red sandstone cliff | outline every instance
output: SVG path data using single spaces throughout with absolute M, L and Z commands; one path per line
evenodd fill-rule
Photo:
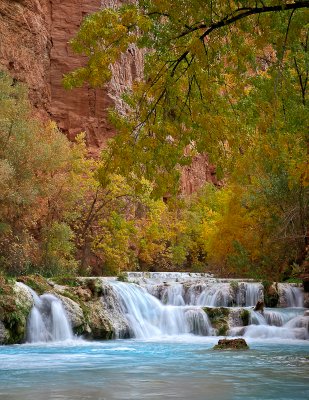
M 50 33 L 51 27 L 51 3 L 46 0 L 42 1 L 36 0 L 0 0 L 0 68 L 7 70 L 19 81 L 26 82 L 30 89 L 30 98 L 32 103 L 42 114 L 47 111 L 50 105 L 50 69 L 52 41 Z
M 37 113 L 42 117 L 54 119 L 63 132 L 72 140 L 81 130 L 86 132 L 87 143 L 91 154 L 97 154 L 100 148 L 105 145 L 107 139 L 113 136 L 115 132 L 107 119 L 108 108 L 115 104 L 120 111 L 123 107 L 120 96 L 124 89 L 129 87 L 134 79 L 143 75 L 143 55 L 140 50 L 132 47 L 113 68 L 113 78 L 108 88 L 102 89 L 93 89 L 85 87 L 68 91 L 64 90 L 61 84 L 63 74 L 83 64 L 84 59 L 72 53 L 68 41 L 75 35 L 82 20 L 86 15 L 95 11 L 101 7 L 116 6 L 128 0 L 0 0 L 0 68 L 8 70 L 12 76 L 28 85 L 30 92 L 30 99 Z M 205 181 L 216 182 L 214 170 L 209 164 L 207 156 L 201 155 L 194 159 L 192 166 L 185 168 L 182 179 L 182 192 L 187 194 L 197 190 Z
M 84 59 L 72 53 L 68 42 L 76 33 L 84 17 L 88 14 L 98 10 L 101 6 L 113 6 L 121 3 L 121 1 L 95 0 L 0 0 L 0 67 L 6 69 L 17 79 L 29 85 L 31 102 L 40 113 L 55 120 L 62 131 L 72 140 L 81 130 L 86 132 L 87 142 L 91 152 L 96 153 L 115 132 L 107 120 L 107 110 L 116 102 L 117 106 L 121 107 L 120 95 L 124 89 L 130 85 L 135 77 L 142 74 L 143 60 L 141 52 L 133 48 L 125 54 L 119 64 L 114 67 L 114 77 L 109 87 L 104 90 L 85 87 L 67 91 L 61 85 L 62 76 L 69 71 L 80 66 L 84 63 Z

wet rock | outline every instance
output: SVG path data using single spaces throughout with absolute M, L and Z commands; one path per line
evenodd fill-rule
M 264 312 L 264 302 L 262 301 L 258 301 L 256 304 L 255 309 L 254 307 L 254 311 L 258 311 L 262 313 Z
M 13 287 L 13 290 L 15 294 L 15 298 L 16 304 L 18 307 L 25 308 L 25 309 L 30 311 L 33 305 L 33 299 L 30 292 L 28 291 L 26 287 L 18 282 L 17 281 Z
M 238 339 L 221 339 L 217 342 L 219 343 L 212 348 L 215 350 L 245 350 L 249 349 L 249 347 L 244 339 L 240 338 L 236 338 Z
M 243 321 L 242 316 L 243 308 L 239 307 L 235 308 L 231 308 L 229 309 L 228 324 L 229 328 L 238 327 L 243 325 Z
M 281 307 L 303 307 L 304 305 L 304 294 L 299 284 L 287 283 L 278 283 L 278 289 L 279 297 L 278 306 Z
M 24 339 L 26 332 L 27 317 L 32 307 L 33 301 L 32 296 L 30 295 L 22 284 L 13 282 L 6 282 L 3 278 L 0 283 L 1 294 L 0 297 L 0 316 L 1 324 L 0 343 L 6 344 L 21 343 Z
M 9 339 L 10 334 L 9 333 L 9 332 L 5 327 L 2 321 L 0 319 L 0 345 L 3 344 L 7 343 Z
M 277 306 L 279 299 L 278 287 L 276 283 L 269 284 L 264 282 L 264 300 L 266 307 L 277 307 Z
M 304 292 L 303 297 L 304 297 L 303 300 L 303 305 L 305 308 L 309 308 L 309 292 Z
M 301 277 L 301 278 L 303 282 L 304 291 L 307 293 L 309 293 L 309 274 L 303 274 Z M 309 265 L 306 266 L 309 267 Z
M 309 317 L 309 310 L 305 310 L 304 312 L 304 316 Z
M 212 326 L 216 331 L 217 335 L 221 336 L 222 335 L 226 335 L 229 328 L 229 315 L 230 311 L 229 309 L 224 307 L 214 308 L 204 307 L 203 309 L 206 314 L 207 314 Z
M 103 305 L 100 299 L 88 303 L 89 311 L 88 318 L 89 322 L 90 332 L 86 337 L 93 339 L 110 339 L 114 337 L 114 329 L 111 324 L 109 319 L 104 311 Z
M 63 305 L 66 312 L 67 316 L 71 323 L 74 332 L 79 333 L 83 333 L 84 329 L 87 325 L 83 311 L 81 307 L 78 303 L 67 297 L 62 295 L 57 294 L 56 296 L 60 299 Z

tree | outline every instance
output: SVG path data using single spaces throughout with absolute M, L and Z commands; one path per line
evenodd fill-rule
M 308 107 L 307 86 L 309 73 L 308 50 L 308 1 L 190 1 L 176 0 L 172 1 L 142 0 L 135 5 L 128 4 L 116 9 L 105 9 L 86 18 L 72 44 L 74 50 L 87 56 L 88 64 L 66 76 L 64 82 L 67 87 L 79 86 L 88 81 L 93 86 L 104 85 L 111 77 L 110 67 L 129 46 L 136 45 L 147 50 L 145 58 L 145 79 L 141 82 L 136 82 L 124 97 L 129 107 L 129 112 L 124 116 L 112 111 L 111 118 L 119 132 L 109 150 L 117 172 L 127 175 L 133 171 L 135 177 L 144 177 L 155 183 L 153 195 L 158 197 L 165 193 L 177 193 L 177 179 L 180 167 L 190 162 L 191 155 L 206 151 L 229 186 L 215 199 L 220 203 L 224 199 L 225 208 L 205 220 L 205 246 L 198 246 L 213 262 L 233 271 L 238 268 L 244 273 L 256 272 L 260 268 L 270 272 L 274 263 L 279 265 L 274 275 L 282 275 L 288 264 L 304 257 L 308 240 L 308 154 L 309 142 L 307 124 Z M 198 223 L 190 232 L 203 233 Z M 214 254 L 222 255 L 215 260 Z
M 190 158 L 184 149 L 194 142 L 196 151 L 207 150 L 214 161 L 226 170 L 231 162 L 231 156 L 243 152 L 249 146 L 252 126 L 243 123 L 245 116 L 238 102 L 254 88 L 258 89 L 256 77 L 267 79 L 267 75 L 273 76 L 272 107 L 280 108 L 281 91 L 287 81 L 294 81 L 293 90 L 305 107 L 308 70 L 307 52 L 308 48 L 308 1 L 238 1 L 234 2 L 216 1 L 190 1 L 176 0 L 172 2 L 152 0 L 143 0 L 134 5 L 128 4 L 116 9 L 105 9 L 86 18 L 72 44 L 74 50 L 87 56 L 88 64 L 65 77 L 64 82 L 67 87 L 82 85 L 86 81 L 94 86 L 103 85 L 111 78 L 111 66 L 128 47 L 135 44 L 148 50 L 145 63 L 145 81 L 136 84 L 126 100 L 131 108 L 131 113 L 123 118 L 113 115 L 113 121 L 121 134 L 116 138 L 115 151 L 125 152 L 128 160 L 133 159 L 138 168 L 147 177 L 156 172 L 161 185 L 171 174 L 178 175 L 173 171 L 175 164 L 187 164 Z M 220 163 L 221 156 L 225 161 Z
M 54 123 L 42 123 L 33 117 L 27 95 L 27 90 L 22 84 L 16 83 L 6 73 L 0 72 L 0 232 L 0 269 L 13 274 L 25 273 L 33 268 L 44 273 L 69 272 L 73 271 L 77 265 L 74 255 L 74 237 L 70 224 L 70 218 L 79 199 L 80 193 L 77 177 L 82 173 L 79 166 L 83 158 L 83 145 L 72 145 L 67 139 L 56 127 Z

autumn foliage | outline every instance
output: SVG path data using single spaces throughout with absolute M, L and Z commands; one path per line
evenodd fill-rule
M 126 115 L 111 109 L 110 118 L 118 132 L 98 160 L 87 159 L 82 135 L 71 145 L 52 123 L 45 126 L 32 119 L 24 87 L 14 84 L 6 75 L 1 75 L 0 124 L 0 269 L 10 273 L 26 273 L 29 268 L 45 274 L 64 273 L 117 273 L 123 270 L 173 270 L 210 271 L 223 275 L 273 279 L 278 280 L 299 274 L 308 253 L 309 187 L 308 146 L 308 3 L 299 1 L 182 1 L 140 0 L 133 4 L 126 4 L 118 9 L 104 9 L 86 18 L 71 44 L 74 51 L 87 57 L 88 63 L 64 77 L 64 85 L 69 89 L 88 83 L 93 86 L 102 86 L 110 80 L 112 66 L 124 51 L 133 46 L 142 48 L 145 55 L 145 79 L 137 82 L 122 96 L 127 105 Z M 192 156 L 206 152 L 217 167 L 218 177 L 222 183 L 220 189 L 208 184 L 197 193 L 185 198 L 179 191 L 178 182 L 182 166 L 190 164 Z

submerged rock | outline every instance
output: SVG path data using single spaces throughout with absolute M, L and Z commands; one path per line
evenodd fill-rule
M 240 338 L 235 338 L 237 339 L 221 339 L 217 342 L 219 343 L 212 348 L 215 350 L 245 350 L 249 349 L 249 347 L 244 339 Z

